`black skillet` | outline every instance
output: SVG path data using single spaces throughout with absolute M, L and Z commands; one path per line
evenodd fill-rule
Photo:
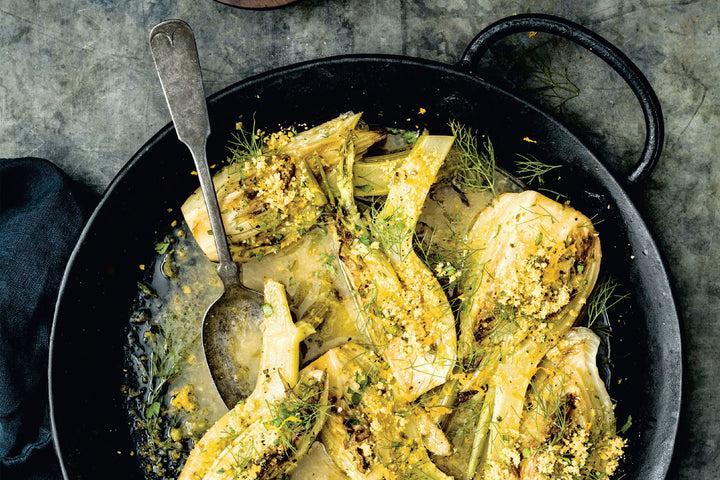
M 624 188 L 635 188 L 651 172 L 663 146 L 663 126 L 659 103 L 644 76 L 621 52 L 593 33 L 566 20 L 542 15 L 524 15 L 507 18 L 487 28 L 473 40 L 458 64 L 451 66 L 414 58 L 373 55 L 334 57 L 282 68 L 240 82 L 212 96 L 208 104 L 213 133 L 209 141 L 209 159 L 224 160 L 228 141 L 239 117 L 266 130 L 299 123 L 316 124 L 348 110 L 363 111 L 368 123 L 404 127 L 426 126 L 431 132 L 444 132 L 451 117 L 490 137 L 501 165 L 512 173 L 516 154 L 530 155 L 563 167 L 544 184 L 547 189 L 562 193 L 576 208 L 595 219 L 602 238 L 604 272 L 618 280 L 630 296 L 622 310 L 613 314 L 611 396 L 618 401 L 616 412 L 620 425 L 632 416 L 628 447 L 622 471 L 628 479 L 657 480 L 665 477 L 673 449 L 680 408 L 681 378 L 681 343 L 678 320 L 668 277 L 655 242 Z M 197 186 L 191 158 L 169 124 L 142 147 L 114 179 L 85 228 L 69 262 L 60 292 L 52 333 L 49 381 L 52 425 L 56 447 L 66 479 L 143 478 L 133 447 L 121 386 L 123 382 L 123 348 L 127 340 L 130 311 L 142 273 L 138 265 L 151 263 L 155 253 L 153 245 L 179 216 L 179 206 Z M 645 116 L 647 137 L 641 158 L 628 176 L 615 177 L 570 131 L 538 109 L 472 75 L 472 69 L 491 44 L 510 33 L 539 30 L 568 38 L 593 51 L 615 68 L 636 93 Z

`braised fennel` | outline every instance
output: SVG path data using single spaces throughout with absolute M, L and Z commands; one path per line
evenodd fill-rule
M 589 217 L 534 191 L 519 191 L 496 166 L 492 143 L 455 121 L 448 123 L 449 136 L 369 128 L 361 123 L 361 113 L 348 113 L 302 132 L 241 132 L 229 163 L 213 177 L 233 255 L 243 265 L 245 278 L 252 288 L 264 288 L 267 308 L 257 385 L 250 396 L 222 416 L 195 443 L 178 480 L 342 478 L 357 479 L 601 479 L 615 474 L 626 442 L 618 436 L 612 404 L 595 364 L 599 339 L 590 329 L 578 326 L 599 274 L 601 255 L 599 236 Z M 216 256 L 204 205 L 195 192 L 182 207 L 185 222 L 197 245 L 211 262 Z M 407 148 L 381 150 L 394 138 Z

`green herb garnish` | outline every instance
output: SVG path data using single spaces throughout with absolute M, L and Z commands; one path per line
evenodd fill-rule
M 521 159 L 516 162 L 518 166 L 517 174 L 520 179 L 531 183 L 535 182 L 539 185 L 544 185 L 544 175 L 553 170 L 562 167 L 559 165 L 553 165 L 542 162 L 532 155 L 527 155 L 516 154 Z
M 455 144 L 451 150 L 447 162 L 452 170 L 454 183 L 460 188 L 469 191 L 481 191 L 490 190 L 494 196 L 498 197 L 495 188 L 495 174 L 496 162 L 493 145 L 489 139 L 481 145 L 484 150 L 480 151 L 476 134 L 467 127 L 452 119 L 449 125 L 452 133 L 456 138 Z

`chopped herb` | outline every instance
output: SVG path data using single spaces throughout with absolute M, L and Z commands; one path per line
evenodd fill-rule
M 332 275 L 336 275 L 337 271 L 334 265 L 335 257 L 334 255 L 325 254 L 321 254 L 320 258 L 324 261 L 323 262 L 322 264 Z
M 131 411 L 136 423 L 144 434 L 143 443 L 139 447 L 139 452 L 151 470 L 160 476 L 164 474 L 166 468 L 174 468 L 172 459 L 186 455 L 185 446 L 173 437 L 173 430 L 182 419 L 178 410 L 163 411 L 163 402 L 169 386 L 178 376 L 188 357 L 189 351 L 198 337 L 188 338 L 189 332 L 183 331 L 181 335 L 168 335 L 161 324 L 149 324 L 144 336 L 145 350 L 133 354 L 132 358 L 134 362 L 140 389 L 132 397 L 136 406 Z
M 404 133 L 403 132 L 402 137 L 406 143 L 411 144 L 415 143 L 417 141 L 418 137 L 418 136 L 417 132 L 409 131 L 408 131 Z
M 159 401 L 155 401 L 146 408 L 145 413 L 146 418 L 149 419 L 153 417 L 157 417 L 159 414 L 161 405 Z
M 619 429 L 618 434 L 623 434 L 625 433 L 631 428 L 632 424 L 632 417 L 629 415 L 627 420 L 623 426 Z
M 266 318 L 271 316 L 273 313 L 273 309 L 272 305 L 268 303 L 264 303 L 262 307 L 263 313 Z

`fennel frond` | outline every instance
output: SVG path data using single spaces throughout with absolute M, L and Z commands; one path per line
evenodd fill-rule
M 236 123 L 236 132 L 231 136 L 233 137 L 228 148 L 230 155 L 228 159 L 229 163 L 235 165 L 244 163 L 248 159 L 256 158 L 262 155 L 262 151 L 263 139 L 260 130 L 256 131 L 254 117 L 250 132 L 246 130 L 241 122 Z
M 532 155 L 528 155 L 516 154 L 521 159 L 516 161 L 518 165 L 518 178 L 527 181 L 529 184 L 535 182 L 541 186 L 544 184 L 544 175 L 553 170 L 561 167 L 561 165 L 553 165 L 542 162 Z
M 456 142 L 449 155 L 448 162 L 452 171 L 454 184 L 462 190 L 473 191 L 491 190 L 493 196 L 497 197 L 497 192 L 495 188 L 495 176 L 496 162 L 494 149 L 490 138 L 483 142 L 482 151 L 478 145 L 478 139 L 475 133 L 467 127 L 455 120 L 451 120 L 449 124 L 452 134 L 456 138 Z
M 621 287 L 621 285 L 608 276 L 598 283 L 593 293 L 588 302 L 587 319 L 587 327 L 594 330 L 601 328 L 601 333 L 609 333 L 603 330 L 607 328 L 603 319 L 611 309 L 617 305 L 622 301 L 629 297 L 629 293 L 616 293 Z

